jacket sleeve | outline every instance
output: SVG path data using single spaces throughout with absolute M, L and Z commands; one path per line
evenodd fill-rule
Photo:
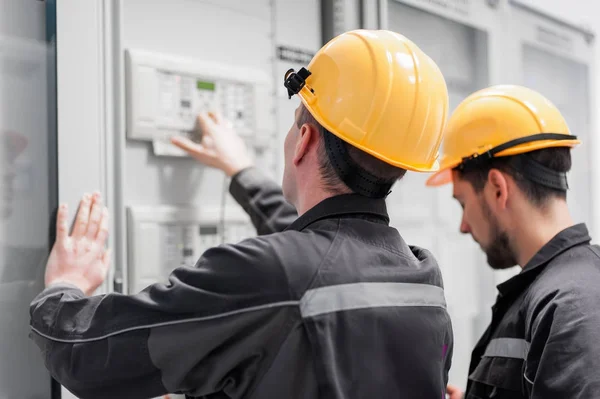
M 293 320 L 298 315 L 297 302 L 290 298 L 287 281 L 270 248 L 263 238 L 257 237 L 235 245 L 228 245 L 208 250 L 194 267 L 177 268 L 170 276 L 168 284 L 155 284 L 135 295 L 112 294 L 87 297 L 76 287 L 65 285 L 50 286 L 34 299 L 30 308 L 31 337 L 42 352 L 46 366 L 56 380 L 80 398 L 142 398 L 155 397 L 168 393 L 184 393 L 194 397 L 223 391 L 228 397 L 244 397 L 271 363 Z
M 531 320 L 531 340 L 524 369 L 525 391 L 531 399 L 559 398 L 563 399 L 600 398 L 600 345 L 600 314 L 597 310 L 600 299 L 596 287 L 579 287 L 550 293 L 538 300 L 533 308 Z
M 249 215 L 259 235 L 269 234 L 282 231 L 292 223 L 298 216 L 294 207 L 286 201 L 283 195 L 281 187 L 261 173 L 258 169 L 252 167 L 243 170 L 234 176 L 233 176 L 230 187 L 230 193 L 239 204 Z

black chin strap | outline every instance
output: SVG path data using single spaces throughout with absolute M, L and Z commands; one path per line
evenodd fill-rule
M 333 134 L 325 131 L 325 145 L 328 157 L 338 176 L 353 192 L 371 198 L 385 198 L 390 192 L 393 183 L 377 177 L 372 174 L 361 167 L 351 158 L 343 141 Z
M 547 187 L 563 191 L 568 191 L 568 185 L 566 173 L 562 172 L 558 172 L 541 164 L 526 154 L 519 154 L 511 160 L 510 164 L 525 177 L 532 181 Z M 507 149 L 522 144 L 535 141 L 548 140 L 574 140 L 578 138 L 572 135 L 552 133 L 540 133 L 512 140 L 497 146 L 481 154 L 474 154 L 468 157 L 463 158 L 462 162 L 456 168 L 462 171 L 471 168 L 479 166 L 493 158 L 497 154 Z

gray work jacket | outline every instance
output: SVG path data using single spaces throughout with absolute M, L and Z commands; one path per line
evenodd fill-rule
M 181 267 L 171 273 L 168 284 L 155 284 L 134 295 L 111 294 L 86 298 L 78 288 L 62 284 L 45 289 L 30 305 L 32 337 L 41 350 L 48 368 L 57 380 L 81 398 L 152 398 L 168 392 L 203 398 L 442 398 L 447 381 L 453 342 L 450 319 L 446 309 L 440 269 L 429 251 L 407 245 L 396 229 L 389 227 L 385 202 L 350 194 L 326 199 L 298 218 L 284 199 L 278 186 L 262 177 L 255 169 L 247 169 L 234 177 L 230 191 L 251 217 L 260 235 L 236 244 L 223 245 L 206 251 L 194 267 Z
M 562 231 L 545 245 L 524 268 L 522 272 L 498 286 L 499 295 L 492 309 L 492 322 L 473 351 L 466 399 L 522 399 L 585 399 L 600 398 L 600 247 L 590 244 L 590 238 L 584 224 L 579 224 Z

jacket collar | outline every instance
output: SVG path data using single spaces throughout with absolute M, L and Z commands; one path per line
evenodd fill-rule
M 541 248 L 525 266 L 519 274 L 500 284 L 497 287 L 501 295 L 506 295 L 513 292 L 524 290 L 546 266 L 550 261 L 565 251 L 575 246 L 586 243 L 591 241 L 586 225 L 583 223 L 567 228 L 560 232 Z
M 294 230 L 301 231 L 318 220 L 343 216 L 357 215 L 368 216 L 377 219 L 382 223 L 389 224 L 389 219 L 385 199 L 375 199 L 369 198 L 356 194 L 344 194 L 325 199 L 319 203 L 295 220 L 286 230 Z

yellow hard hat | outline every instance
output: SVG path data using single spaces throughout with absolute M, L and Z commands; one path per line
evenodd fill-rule
M 430 172 L 438 169 L 437 157 L 448 112 L 448 94 L 445 80 L 437 65 L 411 41 L 398 33 L 382 30 L 353 30 L 335 37 L 317 52 L 308 66 L 296 72 L 290 69 L 286 74 L 285 83 L 289 95 L 298 94 L 303 104 L 315 119 L 327 130 L 342 140 L 391 165 L 413 171 Z
M 576 136 L 571 135 L 565 120 L 557 108 L 547 99 L 536 91 L 518 85 L 497 85 L 475 92 L 461 102 L 451 116 L 444 132 L 444 138 L 441 150 L 440 170 L 427 179 L 427 186 L 439 186 L 452 181 L 452 169 L 466 164 L 471 161 L 488 159 L 492 157 L 510 156 L 550 147 L 573 147 L 580 143 Z

